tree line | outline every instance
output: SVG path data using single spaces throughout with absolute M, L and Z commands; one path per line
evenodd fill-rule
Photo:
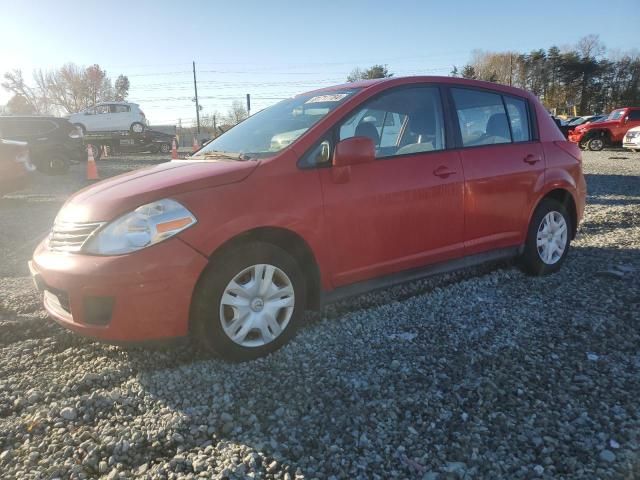
M 120 74 L 114 82 L 100 66 L 96 64 L 86 67 L 81 67 L 72 63 L 68 63 L 57 69 L 48 71 L 38 70 L 34 71 L 32 82 L 27 82 L 20 68 L 6 73 L 1 87 L 14 94 L 7 104 L 8 111 L 15 114 L 35 114 L 74 113 L 101 102 L 112 101 L 123 101 L 127 98 L 130 86 L 129 78 Z
M 460 68 L 453 66 L 450 76 L 482 80 L 514 86 L 527 90 L 538 96 L 546 107 L 555 114 L 581 115 L 609 112 L 617 107 L 630 106 L 640 106 L 640 53 L 634 51 L 626 53 L 609 52 L 596 35 L 588 35 L 572 46 L 561 49 L 556 46 L 524 53 L 512 51 L 500 52 L 473 51 L 469 62 Z M 366 79 L 389 77 L 393 75 L 385 65 L 375 65 L 367 69 L 356 68 L 347 77 L 348 82 Z
M 593 113 L 606 113 L 618 107 L 640 105 L 640 54 L 636 52 L 623 53 L 613 52 L 608 55 L 605 47 L 596 35 L 590 35 L 583 38 L 574 46 L 562 50 L 556 46 L 545 49 L 534 50 L 528 53 L 474 51 L 470 62 L 460 69 L 460 73 L 455 66 L 451 75 L 512 85 L 528 90 L 540 98 L 546 107 L 555 113 L 572 114 L 585 115 Z

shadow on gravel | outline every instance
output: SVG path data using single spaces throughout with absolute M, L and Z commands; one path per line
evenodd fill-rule
M 636 343 L 640 340 L 639 250 L 577 247 L 567 262 L 580 264 L 576 274 L 573 264 L 552 277 L 530 278 L 512 270 L 492 288 L 477 293 L 469 283 L 450 279 L 451 288 L 464 296 L 467 312 L 473 312 L 489 301 L 490 312 L 477 311 L 467 328 L 447 318 L 449 309 L 431 314 L 429 298 L 413 298 L 430 290 L 424 285 L 409 285 L 397 292 L 381 291 L 390 304 L 381 306 L 364 296 L 334 312 L 322 311 L 323 320 L 304 328 L 290 346 L 266 358 L 243 364 L 204 359 L 189 362 L 181 350 L 179 365 L 140 372 L 137 379 L 144 392 L 180 419 L 159 433 L 170 440 L 156 454 L 171 459 L 180 444 L 186 451 L 209 445 L 240 445 L 248 451 L 261 452 L 264 468 L 274 461 L 291 474 L 299 467 L 311 476 L 308 466 L 323 475 L 338 474 L 341 467 L 350 468 L 352 474 L 368 475 L 390 462 L 400 471 L 413 477 L 456 460 L 475 465 L 471 454 L 480 444 L 485 460 L 509 438 L 508 454 L 522 457 L 522 462 L 543 463 L 548 456 L 558 475 L 571 474 L 586 464 L 595 472 L 594 453 L 604 441 L 593 432 L 611 432 L 620 441 L 631 443 L 640 440 L 637 433 L 625 428 L 626 419 L 636 415 L 640 378 L 631 372 L 640 366 Z M 409 322 L 414 341 L 390 340 L 390 331 L 374 332 L 363 317 L 385 314 L 403 324 L 405 316 L 419 314 L 425 319 Z M 635 264 L 636 272 L 618 280 L 596 275 L 601 263 L 605 267 L 614 263 Z M 568 424 L 565 436 L 559 439 L 554 429 L 558 417 Z M 589 362 L 584 355 L 591 350 L 602 356 L 598 362 Z M 596 291 L 609 302 L 589 302 Z M 556 301 L 564 304 L 562 316 L 556 315 Z M 518 339 L 500 344 L 499 338 L 514 336 Z M 422 461 L 415 452 L 429 452 Z M 550 303 L 546 291 L 554 292 Z M 377 464 L 375 451 L 382 456 Z
M 608 196 L 630 196 L 630 192 L 635 192 L 636 195 L 640 195 L 640 176 L 624 175 L 585 174 L 585 178 L 587 183 L 587 195 L 588 193 L 587 203 L 599 203 L 596 198 L 603 195 Z M 596 201 L 591 200 L 595 195 Z

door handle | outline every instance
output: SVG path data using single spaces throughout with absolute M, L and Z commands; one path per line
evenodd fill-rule
M 532 165 L 542 160 L 541 159 L 539 156 L 531 154 L 528 154 L 523 160 L 524 162 L 529 164 Z
M 456 173 L 456 171 L 450 170 L 448 167 L 444 166 L 440 166 L 434 170 L 433 173 L 434 175 L 439 177 L 442 178 L 447 178 L 447 177 Z

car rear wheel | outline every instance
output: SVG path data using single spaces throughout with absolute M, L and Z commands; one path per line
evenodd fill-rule
M 603 137 L 596 137 L 587 141 L 587 146 L 589 150 L 594 151 L 602 151 L 605 145 L 605 142 Z
M 131 132 L 136 133 L 140 133 L 144 132 L 144 126 L 143 124 L 138 122 L 135 122 L 131 125 L 130 130 Z
M 38 170 L 48 175 L 61 175 L 67 173 L 69 169 L 69 163 L 67 159 L 62 155 L 58 153 L 52 153 L 40 162 L 37 166 Z
M 534 213 L 529 227 L 522 260 L 524 268 L 531 275 L 544 275 L 554 273 L 560 269 L 567 255 L 570 244 L 572 229 L 571 219 L 564 205 L 556 200 L 548 198 L 541 201 Z
M 276 245 L 258 242 L 236 248 L 212 260 L 210 267 L 205 271 L 196 289 L 191 311 L 192 333 L 197 341 L 208 351 L 229 360 L 244 361 L 260 357 L 276 350 L 289 341 L 294 334 L 303 317 L 306 300 L 306 287 L 303 273 L 294 258 Z
M 172 147 L 170 144 L 164 143 L 160 146 L 160 151 L 165 154 L 170 152 L 172 148 Z

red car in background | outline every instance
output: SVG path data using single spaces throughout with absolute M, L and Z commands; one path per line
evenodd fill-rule
M 23 189 L 28 185 L 30 173 L 35 170 L 35 166 L 31 164 L 29 152 L 27 143 L 0 139 L 0 196 L 9 193 Z
M 594 151 L 600 151 L 606 146 L 621 144 L 626 133 L 629 129 L 640 126 L 640 107 L 627 107 L 614 110 L 603 120 L 596 122 L 589 123 L 578 126 L 569 133 L 568 137 L 569 141 L 577 144 L 582 148 Z
M 298 95 L 257 113 L 203 147 L 189 160 L 176 161 L 110 178 L 74 194 L 60 210 L 49 237 L 37 247 L 29 266 L 50 315 L 64 326 L 86 336 L 115 342 L 152 340 L 191 335 L 206 348 L 226 358 L 245 360 L 269 353 L 289 340 L 302 320 L 304 310 L 347 295 L 490 260 L 518 257 L 526 271 L 537 276 L 552 273 L 562 266 L 583 213 L 586 189 L 578 146 L 567 142 L 537 98 L 523 90 L 485 82 L 443 77 L 408 77 L 356 82 Z

